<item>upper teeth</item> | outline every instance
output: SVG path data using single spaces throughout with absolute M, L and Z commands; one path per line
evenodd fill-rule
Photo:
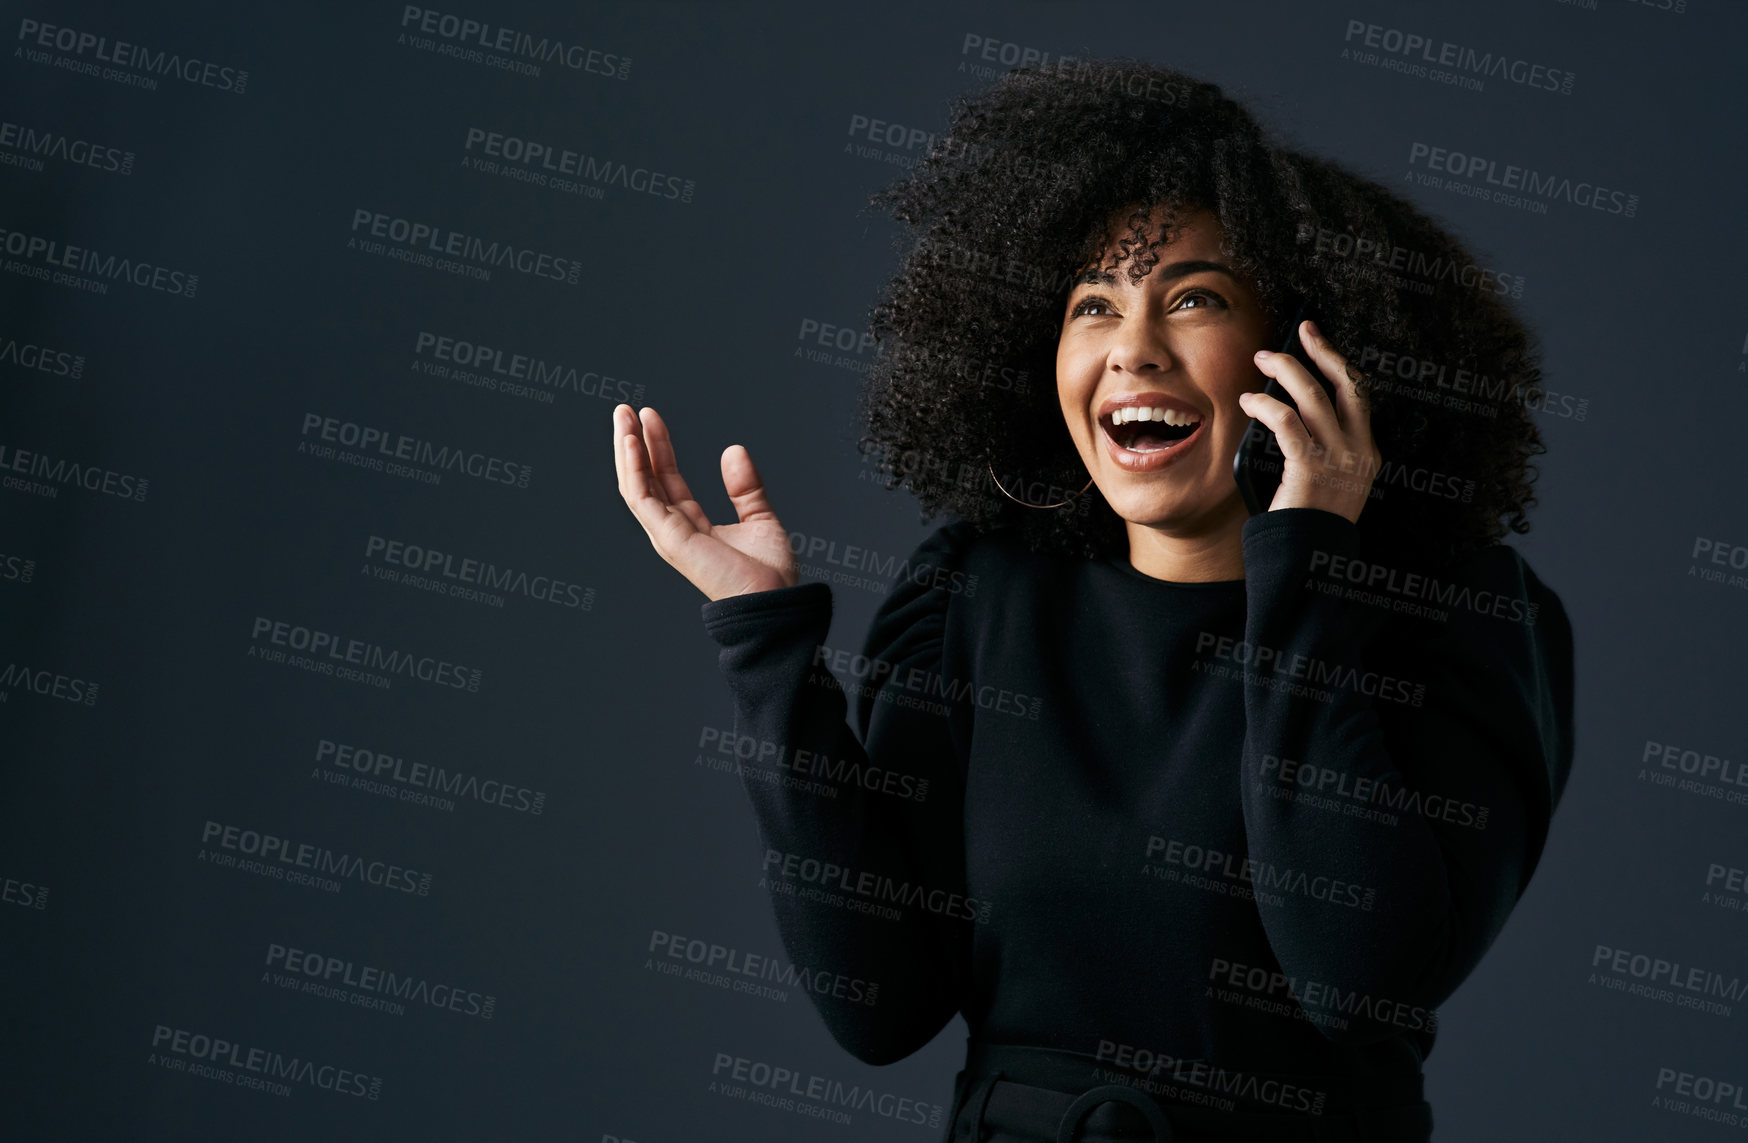
M 1190 425 L 1198 422 L 1201 418 L 1193 413 L 1168 408 L 1127 406 L 1113 411 L 1112 420 L 1115 425 L 1135 421 L 1157 421 L 1176 426 Z

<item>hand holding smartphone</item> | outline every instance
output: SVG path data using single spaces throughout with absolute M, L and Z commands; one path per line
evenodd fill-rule
M 1250 515 L 1257 515 L 1267 511 L 1280 485 L 1285 465 L 1285 457 L 1274 434 L 1266 425 L 1252 418 L 1235 456 L 1233 470 L 1235 479 Z M 1299 338 L 1299 326 L 1306 320 L 1317 321 L 1310 300 L 1302 300 L 1295 310 L 1280 350 L 1298 360 L 1323 387 L 1327 395 L 1334 401 L 1334 386 L 1311 361 Z M 1296 404 L 1277 379 L 1270 377 L 1263 392 L 1296 409 Z

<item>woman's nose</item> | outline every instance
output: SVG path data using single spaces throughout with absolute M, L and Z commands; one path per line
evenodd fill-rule
M 1158 323 L 1142 317 L 1134 317 L 1124 321 L 1114 333 L 1114 339 L 1108 355 L 1108 362 L 1111 367 L 1128 373 L 1143 373 L 1165 371 L 1173 367 L 1174 360 L 1165 336 Z

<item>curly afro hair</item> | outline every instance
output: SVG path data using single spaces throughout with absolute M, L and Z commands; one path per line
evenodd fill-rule
M 1185 213 L 1205 209 L 1222 224 L 1225 256 L 1252 283 L 1280 338 L 1297 299 L 1313 297 L 1320 328 L 1342 351 L 1372 412 L 1373 433 L 1384 462 L 1359 525 L 1367 541 L 1425 561 L 1450 562 L 1527 529 L 1535 455 L 1545 450 L 1529 413 L 1541 379 L 1533 340 L 1504 299 L 1521 291 L 1522 279 L 1485 268 L 1427 215 L 1377 183 L 1269 140 L 1248 111 L 1208 83 L 1136 60 L 1077 61 L 1073 69 L 1011 71 L 986 91 L 955 101 L 950 126 L 908 175 L 870 200 L 908 227 L 907 251 L 870 317 L 879 352 L 862 394 L 863 446 L 889 487 L 911 491 L 927 519 L 946 512 L 983 529 L 1015 528 L 1029 548 L 1099 558 L 1127 553 L 1124 524 L 1094 488 L 1051 511 L 1020 506 L 995 490 L 991 469 L 1017 497 L 1050 504 L 1081 488 L 1087 476 L 1062 419 L 1055 386 L 1055 348 L 1073 277 L 1103 257 L 1111 218 L 1130 219 L 1118 261 L 1134 279 L 1144 278 Z M 1163 206 L 1165 225 L 1150 234 L 1146 210 Z

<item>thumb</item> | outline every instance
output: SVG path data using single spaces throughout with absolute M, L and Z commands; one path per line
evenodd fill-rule
M 765 487 L 748 451 L 739 444 L 727 447 L 721 457 L 721 470 L 726 492 L 737 513 L 739 521 L 743 523 L 761 519 L 776 519 L 768 500 Z

